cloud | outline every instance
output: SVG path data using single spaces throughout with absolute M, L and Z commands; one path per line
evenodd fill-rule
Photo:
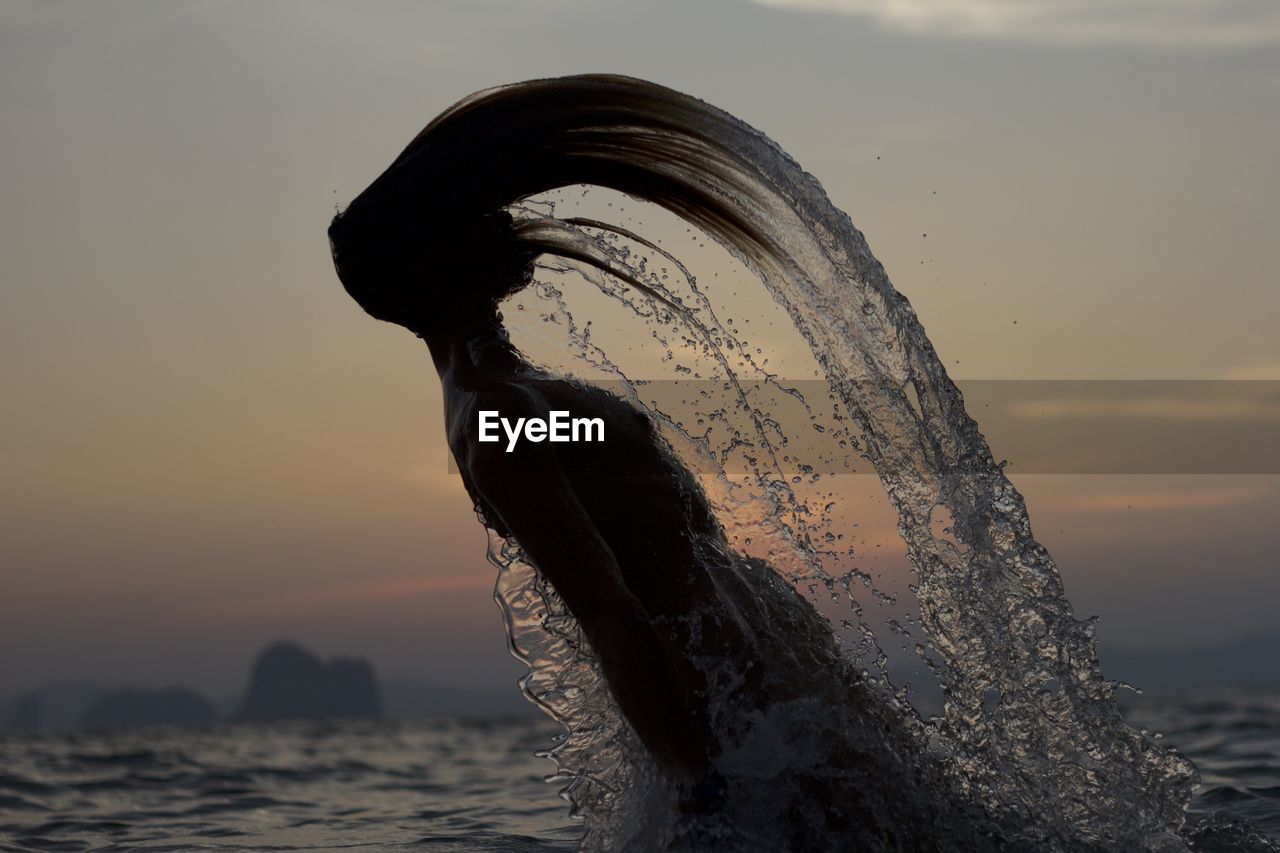
M 886 29 L 930 37 L 986 39 L 1073 45 L 1097 45 L 1110 44 L 1175 48 L 1236 48 L 1280 43 L 1280 4 L 1272 0 L 751 0 L 757 4 L 784 10 L 846 14 L 870 19 Z

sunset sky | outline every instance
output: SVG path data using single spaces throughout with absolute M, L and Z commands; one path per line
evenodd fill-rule
M 220 694 L 239 689 L 253 652 L 274 638 L 294 638 L 323 652 L 367 655 L 382 673 L 470 686 L 509 684 L 520 670 L 507 656 L 482 531 L 446 461 L 438 383 L 422 343 L 361 313 L 334 277 L 324 231 L 336 208 L 356 195 L 433 115 L 476 88 L 535 77 L 602 70 L 644 77 L 702 97 L 765 131 L 816 177 L 855 223 L 917 312 L 948 369 L 959 379 L 1280 379 L 1280 167 L 1280 10 L 1268 0 L 1206 0 L 1196 3 L 1018 0 L 704 0 L 458 0 L 454 2 L 61 2 L 0 0 L 0 666 L 0 697 L 55 680 L 188 684 Z M 1280 479 L 1274 475 L 1018 476 L 1037 533 L 1057 559 L 1080 615 L 1100 614 L 1103 643 L 1174 646 L 1280 627 L 1276 550 Z M 1255 411 L 1157 408 L 1153 418 L 1250 418 L 1276 437 L 1280 419 L 1274 399 Z M 869 506 L 866 527 L 892 542 L 892 520 Z

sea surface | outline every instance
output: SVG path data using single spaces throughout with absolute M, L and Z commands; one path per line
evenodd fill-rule
M 1153 733 L 1191 758 L 1199 770 L 1201 782 L 1190 808 L 1191 821 L 1240 821 L 1267 839 L 1280 844 L 1280 690 L 1219 693 L 1172 699 L 1146 698 L 1126 710 L 1125 717 L 1130 724 Z
M 298 723 L 82 732 L 11 734 L 0 738 L 0 849 L 22 851 L 246 849 L 250 850 L 411 849 L 422 851 L 574 851 L 582 831 L 559 796 L 552 762 L 535 754 L 552 746 L 558 727 L 539 716 L 505 719 L 434 718 L 410 721 Z M 1280 692 L 1251 692 L 1176 699 L 1142 699 L 1125 712 L 1131 723 L 1151 730 L 1192 757 L 1204 781 L 1192 806 L 1192 819 L 1242 820 L 1272 839 L 1280 839 Z

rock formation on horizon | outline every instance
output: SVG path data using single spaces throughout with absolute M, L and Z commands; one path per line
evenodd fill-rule
M 106 692 L 101 685 L 84 682 L 67 682 L 51 684 L 28 691 L 13 698 L 0 712 L 0 729 L 22 731 L 45 730 L 63 730 L 76 728 L 85 711 Z
M 79 718 L 79 726 L 87 728 L 115 728 L 168 725 L 205 725 L 217 722 L 219 716 L 211 702 L 193 690 L 179 687 L 170 687 L 163 689 L 124 689 L 109 691 L 96 700 Z
M 289 719 L 340 719 L 380 718 L 383 714 L 379 688 L 371 665 L 362 659 L 336 658 L 325 662 L 296 644 L 281 641 L 269 647 L 258 656 L 253 667 L 244 701 L 234 719 L 248 721 L 267 721 Z

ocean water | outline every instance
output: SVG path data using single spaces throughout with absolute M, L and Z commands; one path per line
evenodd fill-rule
M 534 716 L 506 720 L 445 718 L 380 722 L 342 721 L 10 735 L 0 740 L 0 850 L 301 850 L 409 848 L 424 851 L 546 851 L 575 849 L 582 829 L 568 818 L 568 805 L 545 779 L 555 766 L 534 753 L 551 747 L 559 727 L 545 718 Z
M 1198 848 L 1207 850 L 1272 849 L 1280 842 L 1280 691 L 1246 691 L 1209 694 L 1164 700 L 1153 698 L 1137 702 L 1124 713 L 1129 724 L 1151 733 L 1192 759 L 1199 771 L 1201 783 L 1188 809 L 1190 833 Z M 1247 835 L 1261 836 L 1251 841 Z
M 242 849 L 247 850 L 410 849 L 426 851 L 566 851 L 576 849 L 583 830 L 559 795 L 552 762 L 536 754 L 553 746 L 560 728 L 543 717 L 499 720 L 442 718 L 409 721 L 299 723 L 64 733 L 9 734 L 0 740 L 0 849 L 22 851 Z M 1203 781 L 1190 809 L 1191 821 L 1199 826 L 1197 848 L 1208 850 L 1250 849 L 1241 821 L 1256 833 L 1280 840 L 1280 692 L 1253 692 L 1169 700 L 1144 699 L 1125 713 L 1131 724 L 1156 732 L 1195 761 Z

